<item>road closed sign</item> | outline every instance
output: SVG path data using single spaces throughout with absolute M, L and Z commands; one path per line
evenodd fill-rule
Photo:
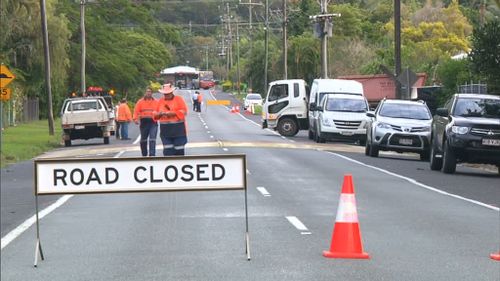
M 107 193 L 118 192 L 144 192 L 167 191 L 212 190 L 237 189 L 246 189 L 246 162 L 245 155 L 204 155 L 200 156 L 164 157 L 107 158 L 79 159 L 41 159 L 35 160 L 35 191 L 37 195 L 52 194 Z

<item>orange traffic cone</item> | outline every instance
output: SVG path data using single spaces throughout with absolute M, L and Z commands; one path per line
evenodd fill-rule
M 231 107 L 230 113 L 235 113 L 236 111 L 236 109 L 234 105 Z
M 323 256 L 329 258 L 341 258 L 364 259 L 368 259 L 370 258 L 368 253 L 363 252 L 363 249 L 357 213 L 356 203 L 352 179 L 352 175 L 349 174 L 345 175 L 338 207 L 335 225 L 333 231 L 331 245 L 329 251 L 323 251 Z
M 500 261 L 500 251 L 497 253 L 492 253 L 490 256 L 491 259 L 495 260 Z
M 238 105 L 236 105 L 235 109 L 235 113 L 240 113 L 240 106 Z
M 244 113 L 248 115 L 249 115 L 253 114 L 251 108 L 251 106 L 249 106 L 245 109 Z

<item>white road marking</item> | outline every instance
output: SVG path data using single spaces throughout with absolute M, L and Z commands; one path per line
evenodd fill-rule
M 209 130 L 206 132 L 209 134 L 212 132 Z
M 36 223 L 36 214 L 35 214 L 13 230 L 1 238 L 1 248 L 2 250 L 9 244 L 34 224 Z M 46 208 L 39 212 L 39 221 L 44 217 L 49 214 L 56 209 L 61 206 L 75 195 L 64 195 L 55 202 Z M 126 151 L 121 151 L 112 158 L 118 158 Z
M 257 190 L 265 197 L 270 197 L 271 195 L 266 189 L 265 187 L 256 187 Z
M 333 152 L 328 152 L 339 157 L 358 164 L 366 167 L 374 169 L 387 174 L 407 181 L 423 188 L 448 196 L 458 199 L 462 200 L 484 207 L 500 212 L 500 208 L 490 205 L 474 200 L 467 198 L 454 194 L 446 192 L 419 182 L 414 179 L 404 176 L 388 171 L 384 169 L 369 165 L 364 163 L 350 158 Z
M 211 134 L 210 138 L 214 138 L 213 134 L 212 136 Z
M 139 135 L 135 141 L 132 143 L 135 144 L 139 143 L 140 139 L 141 136 Z
M 36 223 L 36 215 L 34 215 L 28 219 L 20 225 L 10 232 L 4 236 L 1 240 L 1 250 L 5 247 L 30 227 Z M 55 202 L 48 207 L 43 210 L 39 212 L 39 219 L 41 219 L 52 212 L 57 208 L 61 206 L 74 195 L 64 195 Z
M 228 148 L 223 148 L 223 151 L 228 151 Z
M 310 234 L 309 230 L 308 229 L 297 217 L 293 216 L 286 216 L 286 219 L 295 227 L 299 230 L 302 231 L 301 234 Z

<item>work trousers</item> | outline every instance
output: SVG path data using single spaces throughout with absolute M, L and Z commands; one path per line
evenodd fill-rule
M 171 124 L 164 124 L 160 123 L 160 137 L 162 141 L 163 145 L 163 156 L 185 155 L 185 145 L 187 142 L 187 137 L 185 134 L 185 129 L 184 124 L 182 121 L 181 123 Z
M 141 135 L 140 144 L 142 156 L 148 156 L 148 142 L 149 144 L 149 156 L 155 156 L 156 152 L 156 140 L 158 128 L 157 122 L 150 118 L 140 118 L 140 131 Z M 149 137 L 149 142 L 148 140 Z
M 128 130 L 129 122 L 123 122 L 121 121 L 117 123 L 120 124 L 120 133 L 121 139 L 128 139 Z

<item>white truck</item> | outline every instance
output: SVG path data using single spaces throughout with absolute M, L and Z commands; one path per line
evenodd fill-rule
M 365 111 L 359 112 L 358 108 L 354 109 L 355 114 L 346 109 L 340 113 L 339 120 L 344 123 L 338 126 L 332 120 L 327 132 L 322 129 L 326 127 L 321 125 L 320 116 L 329 116 L 324 114 L 325 110 L 325 104 L 320 105 L 325 95 L 331 95 L 340 94 L 344 95 L 343 100 L 352 98 L 354 103 L 358 103 L 361 98 L 363 104 L 366 104 L 364 97 L 363 88 L 362 84 L 356 81 L 337 79 L 314 79 L 310 92 L 305 80 L 299 79 L 273 81 L 269 85 L 269 90 L 264 102 L 262 116 L 262 127 L 277 130 L 282 136 L 293 136 L 297 134 L 299 130 L 309 130 L 309 139 L 314 139 L 318 142 L 324 142 L 325 138 L 336 137 L 347 138 L 364 142 L 366 129 L 365 128 Z M 349 123 L 358 124 L 356 128 Z M 346 128 L 345 124 L 349 124 Z
M 115 122 L 114 109 L 109 107 L 104 98 L 100 96 L 91 96 L 93 97 L 71 98 L 65 100 L 61 109 L 61 121 L 63 132 L 63 138 L 65 146 L 71 146 L 71 141 L 75 139 L 82 139 L 87 140 L 93 138 L 103 138 L 104 144 L 109 144 L 110 135 L 115 131 Z

